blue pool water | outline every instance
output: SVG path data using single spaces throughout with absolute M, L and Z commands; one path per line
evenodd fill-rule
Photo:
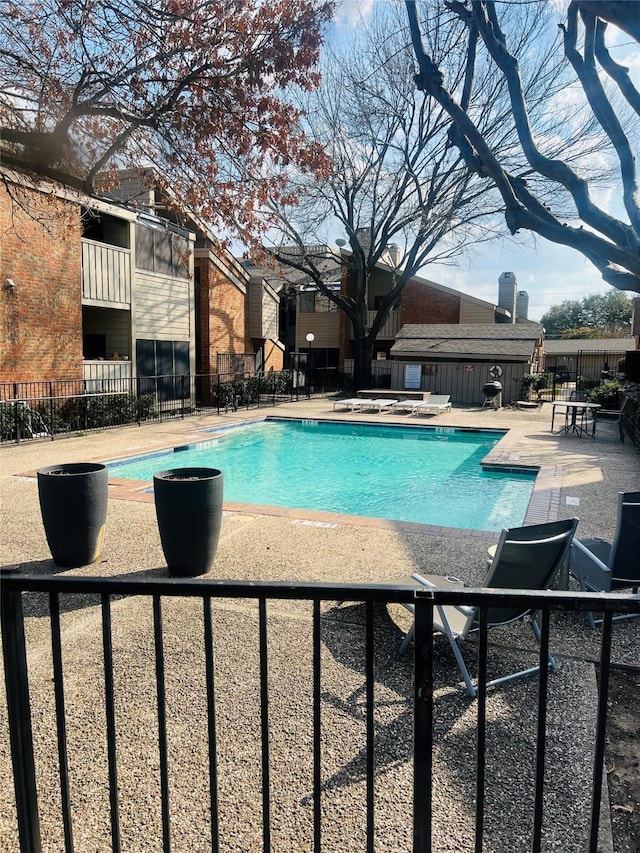
M 201 466 L 215 467 L 224 471 L 224 500 L 285 507 L 318 510 L 461 528 L 494 531 L 523 523 L 535 479 L 531 473 L 507 473 L 482 470 L 480 462 L 504 434 L 496 431 L 459 431 L 448 428 L 413 428 L 329 422 L 270 420 L 217 432 L 211 440 L 134 460 L 109 463 L 110 476 L 152 481 L 153 473 L 167 468 Z

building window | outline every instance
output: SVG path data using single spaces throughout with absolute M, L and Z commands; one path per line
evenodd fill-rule
M 160 226 L 154 227 L 137 223 L 136 228 L 136 267 L 142 269 L 176 278 L 189 278 L 189 243 L 186 238 L 165 229 Z
M 300 292 L 300 313 L 330 313 L 337 312 L 338 306 L 323 293 L 313 290 L 306 290 Z

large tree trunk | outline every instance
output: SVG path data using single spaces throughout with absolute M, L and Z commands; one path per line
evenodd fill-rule
M 354 364 L 353 381 L 354 390 L 359 390 L 365 388 L 370 388 L 372 383 L 372 375 L 371 364 L 373 353 L 373 342 L 363 329 L 354 329 L 353 354 Z

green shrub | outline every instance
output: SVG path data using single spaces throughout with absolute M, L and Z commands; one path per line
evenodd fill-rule
M 536 374 L 525 374 L 521 377 L 520 384 L 520 399 L 524 401 L 530 401 L 533 391 L 537 392 L 547 387 L 548 383 L 548 376 L 543 373 L 538 373 Z
M 599 384 L 587 391 L 587 399 L 591 402 L 599 403 L 604 409 L 618 409 L 619 405 L 619 397 L 622 386 L 618 380 L 613 380 Z

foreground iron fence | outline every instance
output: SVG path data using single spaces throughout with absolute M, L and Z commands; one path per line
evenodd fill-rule
M 191 684 L 183 702 L 203 708 L 199 729 L 206 740 L 206 802 L 196 802 L 195 790 L 185 806 L 202 849 L 272 850 L 275 833 L 296 816 L 280 814 L 282 792 L 275 774 L 277 730 L 294 736 L 295 761 L 310 767 L 310 796 L 294 809 L 309 813 L 310 839 L 294 849 L 339 850 L 325 806 L 340 784 L 355 785 L 357 774 L 349 760 L 340 729 L 324 723 L 332 703 L 346 717 L 348 707 L 327 691 L 326 628 L 322 612 L 329 602 L 362 602 L 363 658 L 354 695 L 361 696 L 363 804 L 362 850 L 411 849 L 416 853 L 432 850 L 438 790 L 433 774 L 454 722 L 447 718 L 445 733 L 433 734 L 441 703 L 448 704 L 459 717 L 475 708 L 475 745 L 462 757 L 472 776 L 465 803 L 475 838 L 464 849 L 483 850 L 491 772 L 487 769 L 488 739 L 495 724 L 483 684 L 490 647 L 487 635 L 487 608 L 498 606 L 540 606 L 540 663 L 547 662 L 552 614 L 603 610 L 599 658 L 599 681 L 591 779 L 577 787 L 572 741 L 568 744 L 571 781 L 561 795 L 572 802 L 587 795 L 589 816 L 578 849 L 596 852 L 598 842 L 605 748 L 613 613 L 640 614 L 640 596 L 517 591 L 421 590 L 376 585 L 259 583 L 155 578 L 106 579 L 4 574 L 1 604 L 2 636 L 17 825 L 21 853 L 38 853 L 45 849 L 73 851 L 76 822 L 98 794 L 78 790 L 69 760 L 70 691 L 82 702 L 85 690 L 72 682 L 63 628 L 65 615 L 78 606 L 93 607 L 100 637 L 107 772 L 104 779 L 108 817 L 101 822 L 105 835 L 99 848 L 128 850 L 122 817 L 144 826 L 151 808 L 148 791 L 157 789 L 161 815 L 158 838 L 147 829 L 145 849 L 171 850 L 176 823 L 171 809 L 177 783 L 172 773 L 179 764 L 166 675 L 171 650 L 163 621 L 182 601 L 195 605 L 190 621 L 180 623 L 204 660 L 200 692 Z M 240 678 L 244 704 L 253 696 L 259 709 L 254 728 L 258 782 L 250 813 L 259 824 L 259 837 L 249 841 L 231 802 L 235 847 L 225 836 L 219 793 L 229 773 L 237 790 L 237 767 L 219 762 L 219 750 L 233 740 L 241 764 L 251 761 L 249 741 L 241 726 L 232 738 L 226 728 L 229 712 L 227 691 L 216 686 L 224 643 L 213 610 L 225 600 L 243 628 L 230 640 L 236 669 L 256 652 L 255 685 Z M 406 663 L 409 775 L 394 791 L 389 769 L 380 762 L 380 727 L 377 721 L 386 669 L 380 665 L 384 632 L 378 605 L 415 604 L 415 652 L 412 664 Z M 114 639 L 122 606 L 131 607 L 139 596 L 153 608 L 147 633 L 124 647 L 130 664 L 136 664 L 137 684 L 145 678 L 138 659 L 146 648 L 155 688 L 157 761 L 140 759 L 121 735 L 121 693 Z M 541 851 L 544 841 L 549 770 L 559 759 L 556 746 L 548 751 L 550 684 L 562 672 L 551 674 L 542 666 L 531 702 L 504 686 L 505 705 L 499 713 L 532 721 L 532 743 L 518 743 L 518 749 L 532 755 L 530 826 L 517 826 L 517 838 L 487 848 Z M 456 684 L 455 666 L 450 671 L 451 692 L 440 699 L 434 683 L 433 607 L 450 604 L 480 606 L 480 627 L 477 645 L 479 694 L 472 702 Z M 283 644 L 276 625 L 283 602 L 311 607 L 304 619 L 297 610 L 292 619 L 309 633 L 311 733 L 307 743 L 293 724 L 296 695 L 285 682 L 285 705 L 275 699 L 277 680 L 270 667 L 275 644 Z M 55 712 L 50 728 L 30 691 L 42 653 L 29 654 L 34 597 L 38 598 L 50 627 L 51 675 Z M 409 835 L 404 846 L 377 817 L 383 801 L 398 799 L 392 810 L 398 811 L 403 794 L 409 799 Z M 145 793 L 144 808 L 132 808 L 122 772 L 126 762 L 135 764 L 135 777 Z M 38 780 L 47 758 L 39 754 L 45 741 L 58 746 L 49 748 L 58 766 L 54 791 Z M 289 677 L 293 679 L 305 657 L 287 628 Z M 574 842 L 579 831 L 557 800 L 550 813 Z M 82 753 L 83 768 L 98 774 L 98 737 Z M 56 804 L 57 828 L 48 816 L 46 833 L 41 829 L 41 804 Z M 328 781 L 323 766 L 326 755 L 345 765 Z M 193 760 L 190 743 L 177 740 L 186 760 L 185 773 Z M 499 811 L 524 792 L 503 791 Z M 348 634 L 334 654 L 342 661 L 352 642 Z M 568 694 L 562 713 L 573 719 L 572 699 Z M 84 685 L 91 677 L 85 660 L 80 671 Z M 249 630 L 251 606 L 257 631 Z M 347 627 L 334 623 L 332 637 Z M 2 826 L 11 824 L 5 813 Z
M 288 402 L 309 396 L 310 387 L 305 373 L 298 371 L 273 371 L 265 373 L 237 373 L 202 375 L 182 375 L 116 378 L 112 377 L 38 382 L 0 384 L 0 444 L 74 433 L 153 421 L 181 418 L 194 414 L 235 410 Z

